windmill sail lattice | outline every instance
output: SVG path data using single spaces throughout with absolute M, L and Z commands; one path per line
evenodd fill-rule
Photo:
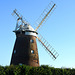
M 36 27 L 35 30 L 36 31 L 37 31 L 39 27 L 45 23 L 51 14 L 52 14 L 56 7 L 56 4 L 55 4 L 51 1 L 48 6 L 43 12 L 40 17 L 39 17 L 37 21 L 34 25 Z
M 20 19 L 21 21 L 23 26 L 24 24 L 24 26 L 27 25 L 25 24 L 30 25 L 28 21 L 16 10 L 18 9 L 15 9 L 12 14 L 15 18 L 17 20 L 17 24 L 15 29 L 16 31 L 18 27 L 19 29 L 18 23 Z
M 16 10 L 18 9 L 15 9 L 12 14 L 16 19 L 16 20 L 21 19 L 23 23 L 28 24 L 29 24 L 27 20 Z
M 56 59 L 59 55 L 55 50 L 47 41 L 48 40 L 45 40 L 41 35 L 38 37 L 37 38 L 42 45 L 43 47 L 44 45 L 45 50 L 47 50 L 50 55 L 50 57 L 51 55 L 53 59 Z

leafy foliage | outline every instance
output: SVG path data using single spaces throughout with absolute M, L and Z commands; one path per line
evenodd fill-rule
M 65 68 L 66 69 L 58 68 L 50 67 L 47 65 L 43 65 L 39 67 L 32 67 L 24 65 L 19 65 L 13 66 L 15 65 L 12 65 L 8 66 L 4 66 L 6 67 L 0 66 L 0 75 L 75 75 L 75 69 L 73 69 L 67 68 L 69 69 Z

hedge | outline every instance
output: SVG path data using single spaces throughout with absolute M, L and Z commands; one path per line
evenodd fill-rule
M 11 66 L 0 66 L 0 75 L 75 75 L 75 69 L 65 68 L 66 69 L 58 68 L 50 67 L 47 65 L 43 65 L 39 67 L 32 67 L 24 65 L 15 65 L 17 66 L 13 65 L 9 65 Z

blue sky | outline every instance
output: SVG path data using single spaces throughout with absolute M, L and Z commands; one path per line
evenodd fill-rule
M 51 15 L 44 25 L 43 24 L 39 31 L 40 34 L 54 47 L 59 54 L 59 56 L 55 61 L 53 60 L 52 59 L 47 53 L 42 46 L 40 46 L 39 42 L 37 42 L 38 44 L 38 48 L 40 63 L 40 65 L 49 65 L 55 67 L 68 67 L 75 68 L 75 59 L 74 61 L 75 57 L 75 33 L 74 35 L 75 31 L 75 0 L 53 0 L 53 2 L 57 4 L 57 8 L 55 10 Z M 50 2 L 52 0 L 10 0 L 12 1 L 8 0 L 1 0 L 0 3 L 0 65 L 1 65 L 5 66 L 10 64 L 11 57 L 15 41 L 16 37 L 14 33 L 12 32 L 15 28 L 16 24 L 16 20 L 14 18 L 11 14 L 15 8 L 24 16 L 22 17 L 25 17 L 28 22 L 33 26 L 33 25 L 39 17 L 43 11 L 47 6 Z

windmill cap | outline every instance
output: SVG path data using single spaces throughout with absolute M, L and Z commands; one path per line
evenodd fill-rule
M 30 25 L 26 24 L 22 25 L 21 25 L 16 28 L 15 31 L 31 31 L 36 32 Z
M 20 25 L 17 30 L 16 28 L 15 31 L 12 32 L 15 32 L 16 34 L 19 33 L 19 34 L 23 32 L 24 35 L 28 35 L 37 36 L 38 33 L 29 25 L 25 24 L 26 25 Z

